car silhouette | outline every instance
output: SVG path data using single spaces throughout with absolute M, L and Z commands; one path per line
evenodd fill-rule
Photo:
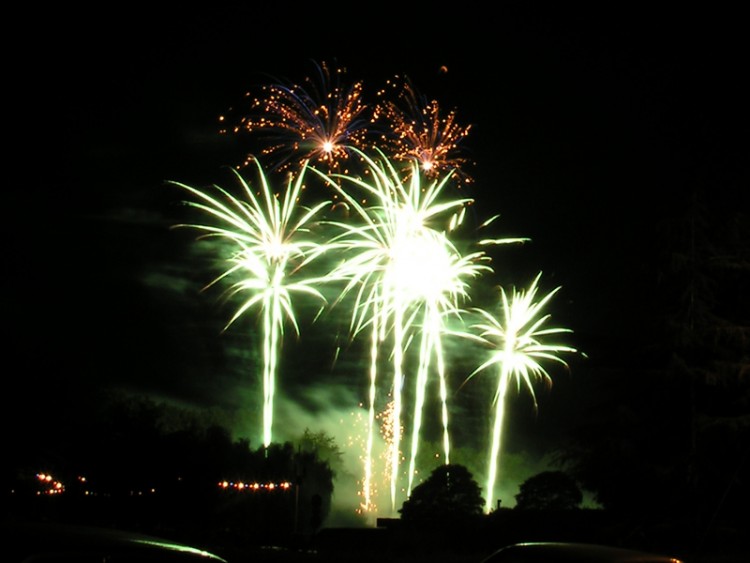
M 483 559 L 481 563 L 684 563 L 680 559 L 669 556 L 613 546 L 595 544 L 563 542 L 528 542 L 509 545 L 496 551 Z
M 225 559 L 213 553 L 167 539 L 121 530 L 46 522 L 4 522 L 2 526 L 2 552 L 0 559 L 5 563 L 188 563 L 228 563 Z

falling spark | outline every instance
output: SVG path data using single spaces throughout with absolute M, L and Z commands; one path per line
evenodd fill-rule
M 204 212 L 214 219 L 216 224 L 179 224 L 174 227 L 190 227 L 206 233 L 199 238 L 218 237 L 231 242 L 236 249 L 229 261 L 231 266 L 206 287 L 210 287 L 222 280 L 240 276 L 227 290 L 229 298 L 239 294 L 249 294 L 226 324 L 225 330 L 241 316 L 253 307 L 260 307 L 262 312 L 264 369 L 263 374 L 263 445 L 268 448 L 272 440 L 273 406 L 279 349 L 286 317 L 299 337 L 299 330 L 293 306 L 292 293 L 300 293 L 325 301 L 317 286 L 326 281 L 325 277 L 304 277 L 301 273 L 312 261 L 327 251 L 327 246 L 314 240 L 308 226 L 319 211 L 329 203 L 324 201 L 309 209 L 298 204 L 307 165 L 303 168 L 295 179 L 290 177 L 283 196 L 279 197 L 273 193 L 260 164 L 256 161 L 261 185 L 260 194 L 256 194 L 249 184 L 235 171 L 241 183 L 246 200 L 239 199 L 220 187 L 214 186 L 215 195 L 178 182 L 171 182 L 196 197 L 197 201 L 185 202 L 190 206 Z
M 367 451 L 365 444 L 368 436 L 367 429 L 367 421 L 362 418 L 361 410 L 364 404 L 360 403 L 357 410 L 351 413 L 349 422 L 341 421 L 350 431 L 345 440 L 345 443 L 348 448 L 359 451 Z M 364 456 L 360 456 L 359 460 L 364 464 L 364 477 L 358 482 L 362 487 L 357 494 L 361 499 L 358 506 L 354 511 L 358 514 L 363 514 L 377 510 L 377 506 L 370 494 L 373 496 L 377 493 L 374 483 L 370 491 L 363 485 L 373 477 L 368 473 L 371 467 L 368 467 Z
M 550 314 L 540 316 L 542 309 L 560 288 L 554 289 L 538 301 L 534 302 L 541 273 L 536 276 L 526 291 L 513 290 L 510 300 L 504 289 L 500 288 L 502 318 L 497 318 L 483 309 L 474 309 L 485 320 L 473 326 L 479 331 L 478 339 L 492 349 L 489 359 L 480 365 L 469 377 L 492 366 L 498 366 L 497 389 L 493 399 L 495 407 L 486 496 L 486 513 L 490 512 L 494 501 L 493 497 L 501 443 L 501 435 L 505 414 L 505 398 L 511 380 L 515 379 L 520 390 L 522 383 L 528 388 L 536 406 L 533 380 L 542 380 L 550 386 L 552 379 L 540 362 L 544 360 L 558 362 L 567 367 L 567 363 L 556 354 L 563 352 L 577 352 L 574 348 L 559 344 L 545 344 L 544 339 L 554 334 L 572 332 L 564 328 L 544 328 Z

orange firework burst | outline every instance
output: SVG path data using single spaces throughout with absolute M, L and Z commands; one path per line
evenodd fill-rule
M 265 134 L 267 143 L 259 153 L 272 159 L 273 168 L 283 170 L 306 161 L 325 164 L 330 172 L 341 171 L 341 165 L 349 156 L 351 147 L 365 148 L 366 143 L 368 120 L 365 115 L 367 106 L 362 99 L 362 82 L 356 82 L 347 88 L 342 84 L 346 69 L 336 68 L 333 74 L 326 63 L 314 64 L 317 71 L 315 79 L 309 77 L 305 79 L 305 86 L 279 83 L 262 87 L 262 95 L 252 99 L 249 115 L 243 116 L 231 130 L 235 133 L 254 133 Z M 253 155 L 249 153 L 242 167 L 252 161 Z M 227 128 L 221 131 L 225 133 L 231 129 Z
M 407 77 L 395 101 L 387 99 L 380 102 L 375 110 L 375 119 L 383 119 L 387 124 L 386 130 L 382 135 L 381 141 L 387 146 L 394 160 L 405 161 L 418 160 L 425 175 L 432 177 L 452 171 L 461 182 L 470 183 L 474 179 L 462 168 L 471 161 L 463 155 L 461 144 L 470 131 L 471 125 L 463 126 L 457 123 L 455 110 L 443 114 L 437 100 L 430 100 L 419 94 Z M 396 88 L 396 82 L 388 82 L 388 86 Z

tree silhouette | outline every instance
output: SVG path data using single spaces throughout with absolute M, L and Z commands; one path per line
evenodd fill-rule
M 744 488 L 744 497 L 748 498 L 747 488 L 735 487 L 747 477 L 747 454 L 750 444 L 750 426 L 747 415 L 747 405 L 750 400 L 750 324 L 750 302 L 747 290 L 750 279 L 750 233 L 747 214 L 741 204 L 729 212 L 719 212 L 713 205 L 712 193 L 695 188 L 683 211 L 667 224 L 670 228 L 666 232 L 663 266 L 659 272 L 658 297 L 661 303 L 664 369 L 668 378 L 683 388 L 685 425 L 683 454 L 679 464 L 684 469 L 676 483 L 681 489 L 674 493 L 675 510 L 681 512 L 692 511 L 697 519 L 710 518 L 722 511 L 727 515 L 726 500 L 739 498 Z M 746 502 L 734 506 L 739 510 Z
M 403 504 L 399 511 L 403 520 L 424 520 L 431 519 L 435 520 L 456 519 L 481 515 L 484 507 L 484 500 L 481 494 L 481 489 L 469 471 L 465 466 L 457 464 L 446 464 L 436 468 L 426 480 L 414 488 L 411 495 Z
M 747 406 L 750 402 L 750 328 L 746 319 L 750 318 L 750 222 L 741 204 L 729 213 L 715 207 L 712 199 L 695 190 L 692 196 L 670 206 L 670 216 L 658 224 L 660 231 L 654 233 L 653 255 L 643 252 L 650 288 L 639 309 L 628 313 L 639 320 L 638 330 L 632 332 L 627 367 L 602 366 L 587 379 L 604 391 L 597 403 L 582 411 L 580 423 L 569 432 L 558 454 L 560 465 L 586 488 L 605 509 L 642 518 L 644 501 L 649 503 L 649 517 L 678 517 L 703 533 L 720 520 L 737 520 L 750 496 L 747 486 L 750 444 L 750 422 Z M 579 371 L 579 382 L 587 376 Z
M 564 471 L 545 471 L 527 479 L 520 487 L 520 492 L 515 495 L 516 501 L 516 509 L 523 510 L 566 510 L 579 508 L 582 501 L 582 493 L 575 480 Z

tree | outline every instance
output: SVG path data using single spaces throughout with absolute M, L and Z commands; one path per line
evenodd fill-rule
M 653 257 L 644 252 L 645 278 L 650 281 L 641 309 L 630 309 L 627 315 L 638 320 L 638 330 L 632 331 L 625 369 L 604 365 L 588 379 L 607 391 L 569 433 L 558 454 L 558 461 L 606 510 L 642 518 L 644 501 L 649 503 L 648 517 L 679 518 L 702 533 L 721 519 L 731 521 L 745 512 L 749 468 L 747 454 L 750 449 L 750 419 L 747 415 L 750 402 L 750 292 L 750 223 L 744 206 L 738 203 L 729 215 L 713 205 L 713 197 L 699 197 L 697 189 L 677 213 L 679 200 L 670 207 L 670 216 L 657 223 L 663 228 L 654 234 Z M 578 372 L 580 382 L 586 375 Z
M 582 493 L 575 480 L 564 471 L 545 471 L 527 479 L 520 487 L 520 492 L 515 495 L 516 501 L 516 509 L 523 510 L 566 510 L 579 508 L 582 501 Z
M 299 486 L 298 512 L 297 523 L 300 531 L 314 533 L 325 521 L 331 510 L 334 487 L 333 481 L 336 477 L 345 472 L 342 453 L 334 437 L 322 430 L 317 432 L 305 428 L 303 435 L 299 438 L 295 457 L 297 486 Z
M 344 469 L 343 454 L 334 437 L 323 431 L 313 432 L 307 427 L 299 441 L 299 447 L 301 451 L 314 453 L 318 460 L 328 464 L 331 470 L 335 476 Z
M 750 279 L 750 232 L 747 214 L 739 199 L 730 213 L 717 213 L 712 206 L 712 196 L 695 189 L 683 214 L 669 223 L 671 228 L 666 238 L 666 266 L 659 271 L 658 297 L 666 306 L 662 309 L 665 373 L 685 389 L 685 414 L 687 431 L 683 433 L 684 452 L 679 464 L 684 470 L 677 483 L 682 488 L 675 493 L 675 510 L 679 512 L 694 511 L 697 519 L 713 519 L 721 510 L 728 514 L 726 500 L 740 496 L 736 485 L 747 478 L 747 448 L 750 443 L 750 419 L 747 415 L 750 398 L 750 302 L 747 290 Z M 745 505 L 746 501 L 735 505 L 735 510 Z
M 411 495 L 403 504 L 399 511 L 403 520 L 450 519 L 458 519 L 482 514 L 484 503 L 480 488 L 470 472 L 465 466 L 456 464 L 445 464 L 436 468 L 426 480 L 414 488 Z

